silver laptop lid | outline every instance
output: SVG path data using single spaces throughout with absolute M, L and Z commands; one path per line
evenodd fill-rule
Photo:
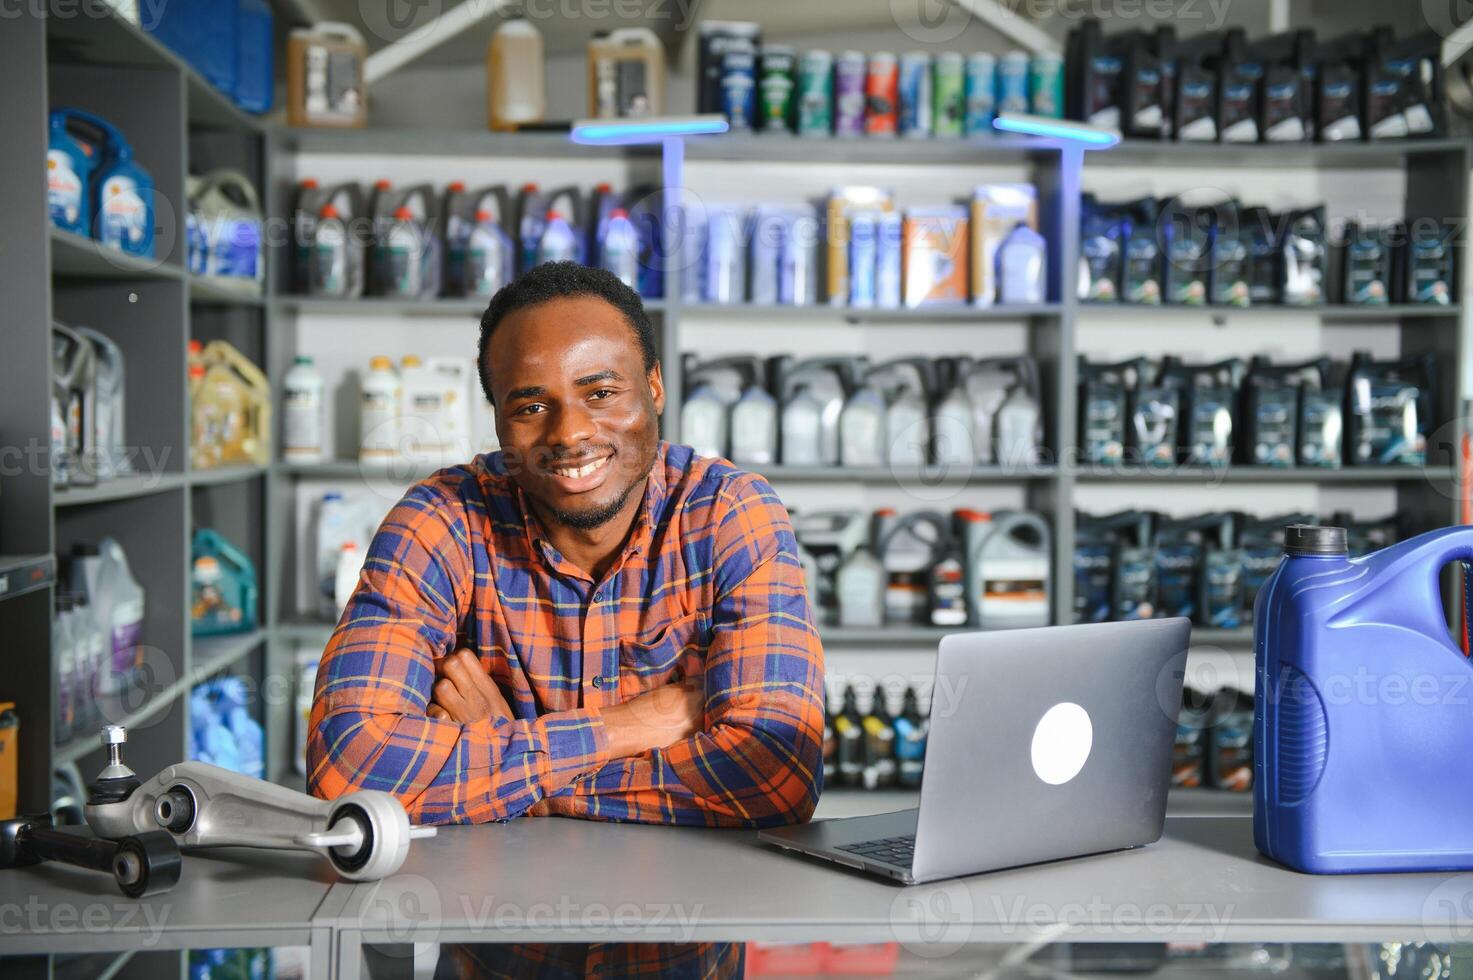
M 1185 671 L 1191 621 L 1180 618 L 948 635 L 940 641 L 932 700 L 913 867 L 915 879 L 925 880 L 1145 844 L 1158 839 L 1163 829 L 1172 750 Z

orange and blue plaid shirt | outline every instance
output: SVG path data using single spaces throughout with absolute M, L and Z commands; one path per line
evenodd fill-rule
M 383 521 L 368 551 L 359 581 L 320 664 L 309 726 L 309 788 L 325 799 L 358 789 L 384 790 L 398 797 L 416 823 L 478 823 L 531 815 L 562 815 L 604 820 L 724 827 L 760 827 L 806 821 L 814 809 L 821 783 L 823 662 L 790 518 L 764 479 L 662 441 L 648 479 L 638 516 L 620 555 L 600 581 L 564 558 L 550 542 L 498 452 L 438 473 L 410 490 Z M 600 710 L 676 680 L 699 676 L 705 679 L 705 729 L 687 740 L 632 758 L 611 758 Z M 515 717 L 467 724 L 428 718 L 436 660 L 464 646 L 474 651 L 506 695 Z M 721 975 L 740 955 L 695 955 L 686 947 L 671 952 L 685 968 L 630 950 L 620 959 L 631 971 Z M 524 967 L 547 974 L 548 957 L 528 949 Z

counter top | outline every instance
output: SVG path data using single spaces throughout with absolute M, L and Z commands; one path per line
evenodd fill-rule
M 1467 941 L 1473 934 L 1473 875 L 1441 874 L 1316 877 L 1291 872 L 1256 855 L 1249 817 L 1169 817 L 1164 839 L 1148 847 L 904 888 L 764 846 L 749 832 L 603 824 L 557 819 L 517 821 L 501 825 L 449 828 L 415 847 L 400 874 L 377 884 L 359 886 L 346 910 L 368 942 L 495 941 L 897 940 L 908 946 L 1053 939 L 1151 941 Z

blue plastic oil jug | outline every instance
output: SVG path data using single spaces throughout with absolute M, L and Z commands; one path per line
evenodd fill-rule
M 271 8 L 264 0 L 238 0 L 236 69 L 233 99 L 240 108 L 253 113 L 265 113 L 271 109 L 273 100 L 273 58 L 274 24 Z
M 1307 873 L 1411 872 L 1473 869 L 1473 825 L 1463 801 L 1473 804 L 1473 665 L 1450 638 L 1440 587 L 1440 571 L 1449 561 L 1473 559 L 1473 527 L 1454 527 L 1427 533 L 1357 559 L 1349 559 L 1345 528 L 1290 524 L 1285 535 L 1285 558 L 1260 590 L 1254 608 L 1256 671 L 1254 739 L 1254 831 L 1256 848 L 1273 860 Z
M 254 564 L 247 555 L 214 530 L 200 528 L 195 531 L 191 547 L 191 619 L 193 636 L 201 636 L 250 631 L 257 625 L 258 588 Z
M 188 62 L 219 90 L 227 95 L 235 92 L 237 76 L 237 0 L 168 0 L 168 3 L 150 4 L 140 19 L 141 26 Z
M 92 236 L 104 244 L 136 256 L 152 258 L 154 254 L 154 187 L 151 175 L 134 161 L 131 146 L 116 127 L 95 114 L 76 108 L 60 108 L 52 111 L 53 134 L 58 118 L 65 134 L 92 159 L 93 165 L 89 189 L 90 228 Z
M 91 176 L 96 163 L 97 147 L 76 139 L 67 131 L 68 115 L 61 111 L 52 111 L 49 116 L 49 141 L 47 157 L 47 197 L 49 218 L 53 225 L 66 231 L 86 236 L 90 234 L 91 196 Z

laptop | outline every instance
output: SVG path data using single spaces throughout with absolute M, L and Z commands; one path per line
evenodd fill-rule
M 940 643 L 918 808 L 864 817 L 823 820 L 759 832 L 761 842 L 909 884 L 1145 845 L 1161 838 L 1190 632 L 1190 620 L 1175 618 L 948 635 Z

